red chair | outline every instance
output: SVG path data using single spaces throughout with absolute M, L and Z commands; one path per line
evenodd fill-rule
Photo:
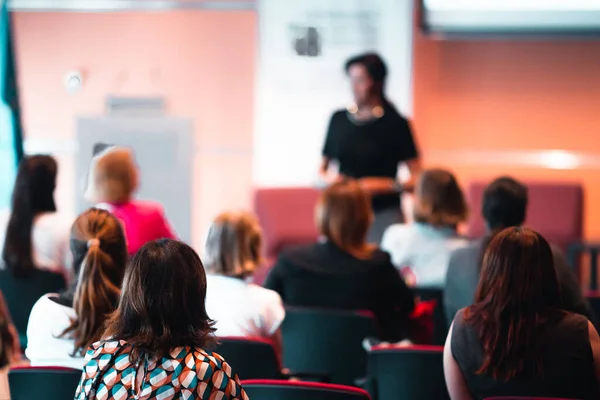
M 373 314 L 367 311 L 361 312 L 293 307 L 287 307 L 286 316 L 281 328 L 283 337 L 283 364 L 295 374 L 299 374 L 317 376 L 321 374 L 328 377 L 330 382 L 338 384 L 352 385 L 359 379 L 363 379 L 366 375 L 366 368 L 367 354 L 362 345 L 362 341 L 367 337 L 378 337 L 377 325 Z
M 528 205 L 526 225 L 537 230 L 552 243 L 559 247 L 566 252 L 569 244 L 581 241 L 583 233 L 583 190 L 581 184 L 569 183 L 557 183 L 525 182 L 528 188 Z M 485 228 L 481 210 L 483 193 L 489 182 L 474 182 L 469 186 L 468 195 L 471 211 L 468 227 L 469 237 L 482 237 L 485 233 Z
M 368 357 L 368 371 L 366 387 L 373 398 L 379 400 L 444 400 L 449 399 L 444 377 L 443 364 L 443 346 L 375 346 L 370 351 Z
M 73 399 L 82 374 L 82 370 L 60 367 L 15 367 L 9 371 L 8 376 L 11 398 L 13 400 L 29 400 L 33 399 L 56 400 L 69 400 Z
M 272 188 L 268 189 L 257 189 L 254 195 L 254 210 L 260 222 L 263 232 L 266 258 L 275 259 L 281 250 L 291 245 L 307 244 L 315 242 L 318 236 L 314 221 L 314 209 L 319 196 L 319 190 L 312 188 Z
M 230 364 L 241 379 L 281 379 L 282 377 L 279 359 L 276 351 L 271 341 L 267 339 L 256 337 L 220 337 L 218 346 L 214 351 L 220 355 Z
M 249 398 L 255 400 L 361 400 L 370 400 L 369 394 L 364 390 L 353 387 L 341 385 L 307 382 L 270 380 L 249 380 L 242 381 L 242 385 Z

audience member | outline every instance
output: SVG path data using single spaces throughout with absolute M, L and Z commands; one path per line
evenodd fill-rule
M 504 230 L 491 239 L 483 259 L 481 276 L 474 304 L 458 312 L 450 329 L 444 350 L 444 368 L 447 386 L 452 399 L 481 399 L 497 396 L 521 396 L 590 399 L 600 399 L 600 338 L 594 326 L 583 316 L 562 310 L 560 290 L 550 247 L 541 235 L 529 229 L 513 227 Z
M 85 198 L 89 201 L 96 204 L 96 207 L 107 209 L 121 220 L 124 226 L 128 249 L 130 255 L 134 254 L 139 248 L 149 241 L 162 238 L 175 238 L 176 236 L 166 219 L 161 205 L 155 202 L 134 200 L 133 195 L 138 186 L 138 172 L 132 151 L 126 148 L 113 146 L 100 153 L 93 158 L 90 168 Z
M 501 177 L 492 182 L 486 189 L 483 196 L 482 212 L 488 229 L 488 234 L 483 239 L 475 240 L 465 247 L 454 251 L 450 257 L 444 294 L 444 303 L 447 320 L 452 321 L 457 311 L 473 303 L 480 274 L 481 262 L 487 244 L 495 233 L 507 227 L 520 226 L 524 223 L 526 214 L 528 199 L 527 187 L 512 178 L 506 177 Z M 591 313 L 588 305 L 583 296 L 576 276 L 567 263 L 562 253 L 558 248 L 551 246 L 553 260 L 562 294 L 563 309 L 583 315 L 591 319 Z
M 316 208 L 317 227 L 324 240 L 315 244 L 293 248 L 283 252 L 270 272 L 265 282 L 266 287 L 279 292 L 285 305 L 309 307 L 354 310 L 370 310 L 375 314 L 381 329 L 381 339 L 388 341 L 400 341 L 406 337 L 405 329 L 408 316 L 414 308 L 414 296 L 391 263 L 389 255 L 367 242 L 367 234 L 373 219 L 370 197 L 356 181 L 349 180 L 336 183 L 324 190 Z
M 207 272 L 207 286 L 206 307 L 208 312 L 215 321 L 216 335 L 221 336 L 253 336 L 271 338 L 276 349 L 281 355 L 281 339 L 280 326 L 285 316 L 285 312 L 279 294 L 271 290 L 247 282 L 261 262 L 261 251 L 262 233 L 258 222 L 254 216 L 248 213 L 225 213 L 218 216 L 210 227 L 205 250 L 205 264 Z
M 107 211 L 98 209 L 90 209 L 79 216 L 73 225 L 71 233 L 71 250 L 73 254 L 74 270 L 78 272 L 78 279 L 74 287 L 61 294 L 48 294 L 39 299 L 31 311 L 27 330 L 28 346 L 25 353 L 34 366 L 61 366 L 81 369 L 84 362 L 83 356 L 90 345 L 101 339 L 105 320 L 117 305 L 128 256 L 123 232 L 119 221 Z
M 449 257 L 452 250 L 466 245 L 467 241 L 457 235 L 457 225 L 467 219 L 467 206 L 462 191 L 455 178 L 449 171 L 438 169 L 431 169 L 423 172 L 420 176 L 415 189 L 414 222 L 409 224 L 396 224 L 389 227 L 384 234 L 381 245 L 382 249 L 389 252 L 393 263 L 399 271 L 408 266 L 416 278 L 417 287 L 438 288 L 444 288 Z
M 122 293 L 117 310 L 111 315 L 103 340 L 92 345 L 87 354 L 83 375 L 75 396 L 76 400 L 140 398 L 233 399 L 248 399 L 237 375 L 220 355 L 207 353 L 204 348 L 214 343 L 213 323 L 207 314 L 205 304 L 207 283 L 203 265 L 198 256 L 188 245 L 169 239 L 148 242 L 134 255 L 125 275 Z
M 56 162 L 51 156 L 36 155 L 24 158 L 19 166 L 12 196 L 11 209 L 0 213 L 0 245 L 2 257 L 0 265 L 10 270 L 18 277 L 27 276 L 28 272 L 36 268 L 62 273 L 69 282 L 73 276 L 69 269 L 71 265 L 68 248 L 69 232 L 72 220 L 57 212 L 54 197 L 54 192 L 56 184 L 57 166 Z
M 5 400 L 10 400 L 10 393 L 8 381 L 8 372 L 11 366 L 22 364 L 18 334 L 13 324 L 12 324 L 10 315 L 3 296 L 0 292 L 0 399 Z

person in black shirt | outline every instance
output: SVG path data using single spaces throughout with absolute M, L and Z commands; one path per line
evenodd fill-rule
M 540 234 L 527 228 L 509 227 L 492 238 L 483 256 L 481 275 L 474 303 L 456 314 L 445 344 L 443 359 L 446 382 L 451 400 L 483 399 L 507 396 L 519 396 L 530 398 L 561 398 L 593 400 L 600 399 L 600 338 L 595 328 L 586 317 L 562 309 L 560 288 L 550 246 Z
M 320 172 L 321 178 L 330 184 L 341 176 L 356 178 L 364 189 L 372 195 L 372 204 L 375 214 L 375 219 L 368 236 L 369 242 L 379 244 L 386 227 L 394 223 L 403 221 L 399 195 L 400 185 L 397 179 L 398 165 L 406 162 L 411 174 L 411 180 L 402 184 L 402 190 L 412 190 L 414 180 L 420 169 L 419 157 L 409 123 L 385 97 L 384 90 L 387 69 L 382 59 L 376 54 L 369 53 L 349 59 L 346 64 L 345 69 L 351 81 L 355 104 L 345 110 L 336 111 L 331 118 L 322 153 L 323 157 Z M 331 177 L 328 172 L 331 161 L 337 161 L 339 175 Z
M 392 264 L 389 254 L 366 242 L 366 235 L 372 220 L 369 195 L 354 181 L 341 181 L 325 189 L 317 206 L 317 224 L 320 232 L 327 240 L 315 244 L 287 249 L 280 256 L 265 281 L 264 286 L 279 293 L 285 305 L 292 306 L 352 310 L 371 310 L 376 317 L 381 331 L 380 339 L 395 342 L 405 339 L 409 314 L 413 311 L 415 304 L 414 296 Z

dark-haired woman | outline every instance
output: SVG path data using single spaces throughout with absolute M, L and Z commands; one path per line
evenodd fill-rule
M 134 256 L 126 272 L 118 308 L 108 321 L 104 340 L 94 344 L 88 351 L 81 381 L 75 396 L 75 400 L 108 400 L 141 398 L 146 399 L 156 398 L 244 400 L 248 398 L 241 386 L 239 377 L 219 354 L 206 352 L 206 347 L 214 343 L 213 322 L 206 313 L 205 302 L 207 284 L 203 265 L 195 251 L 187 245 L 170 239 L 162 239 L 145 244 Z
M 13 191 L 10 210 L 0 213 L 0 245 L 1 253 L 0 266 L 9 269 L 17 276 L 23 277 L 27 276 L 28 272 L 36 268 L 54 271 L 64 274 L 65 278 L 70 281 L 72 277 L 69 247 L 69 229 L 73 220 L 57 212 L 54 197 L 54 190 L 56 185 L 57 163 L 51 156 L 35 155 L 23 159 L 19 166 Z
M 368 238 L 369 242 L 379 244 L 386 227 L 394 223 L 403 222 L 403 216 L 401 211 L 399 189 L 412 190 L 414 179 L 420 171 L 419 157 L 409 123 L 386 98 L 384 88 L 387 75 L 387 69 L 382 59 L 377 54 L 369 53 L 354 57 L 347 61 L 345 68 L 351 82 L 354 99 L 354 104 L 347 109 L 336 111 L 331 118 L 322 153 L 322 163 L 320 169 L 320 174 L 323 180 L 329 183 L 338 179 L 338 175 L 356 178 L 360 183 L 372 196 L 372 204 L 375 216 Z M 407 165 L 412 178 L 407 182 L 400 183 L 397 176 L 399 166 L 402 162 Z M 329 168 L 333 160 L 339 164 L 337 174 L 329 174 Z
M 84 363 L 84 355 L 90 345 L 101 339 L 107 316 L 116 309 L 128 256 L 124 233 L 119 220 L 107 211 L 98 209 L 89 209 L 78 217 L 72 227 L 70 244 L 78 280 L 70 289 L 60 294 L 47 294 L 37 301 L 30 314 L 27 330 L 28 345 L 26 354 L 33 366 L 60 366 L 81 369 Z
M 481 399 L 499 396 L 522 396 L 585 399 L 600 399 L 600 338 L 594 326 L 584 317 L 560 309 L 561 296 L 550 247 L 544 238 L 536 232 L 521 228 L 507 228 L 492 239 L 484 255 L 481 276 L 474 304 L 458 312 L 449 333 L 444 350 L 444 368 L 447 386 L 453 400 Z

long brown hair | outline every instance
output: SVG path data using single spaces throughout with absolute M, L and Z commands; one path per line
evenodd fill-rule
M 323 191 L 316 207 L 316 220 L 318 231 L 341 249 L 359 258 L 368 257 L 374 248 L 368 244 L 366 238 L 373 219 L 370 195 L 354 180 L 348 179 L 331 185 Z
M 118 219 L 108 212 L 104 210 L 92 208 L 83 213 L 77 218 L 72 227 L 70 244 L 75 268 L 79 270 L 77 285 L 75 291 L 73 305 L 77 318 L 71 321 L 70 326 L 60 335 L 64 337 L 68 335 L 74 338 L 74 347 L 73 356 L 80 356 L 93 343 L 101 339 L 105 321 L 109 314 L 113 312 L 117 305 L 121 286 L 127 263 L 127 247 L 122 227 Z
M 214 322 L 208 317 L 205 306 L 207 283 L 203 264 L 195 251 L 184 243 L 169 239 L 160 239 L 146 244 L 134 255 L 127 270 L 123 285 L 123 290 L 118 307 L 108 321 L 105 336 L 127 341 L 134 348 L 130 355 L 133 363 L 145 354 L 161 358 L 169 354 L 174 348 L 186 346 L 201 348 L 214 344 Z
M 2 253 L 2 258 L 7 268 L 17 277 L 25 277 L 36 268 L 33 258 L 32 245 L 32 231 L 35 217 L 40 213 L 57 211 L 54 200 L 54 191 L 56 183 L 57 169 L 57 163 L 52 157 L 44 155 L 35 155 L 27 157 L 20 162 L 12 195 L 10 216 L 5 236 L 5 241 Z
M 483 362 L 477 373 L 491 375 L 494 379 L 508 380 L 520 373 L 539 375 L 543 373 L 542 367 L 544 339 L 544 326 L 552 318 L 560 314 L 561 296 L 550 247 L 546 240 L 538 233 L 529 229 L 515 227 L 511 227 L 502 231 L 492 238 L 485 252 L 480 279 L 476 294 L 475 303 L 465 310 L 465 321 L 476 328 L 483 348 Z

